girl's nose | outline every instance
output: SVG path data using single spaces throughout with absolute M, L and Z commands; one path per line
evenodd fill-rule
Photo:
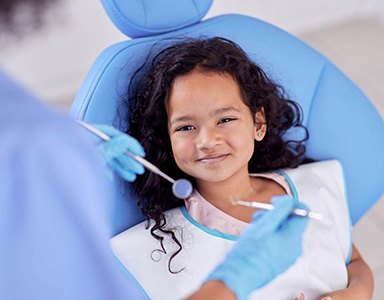
M 220 142 L 221 138 L 219 133 L 215 129 L 211 128 L 202 128 L 204 129 L 200 129 L 198 134 L 196 138 L 196 145 L 197 149 L 202 150 L 206 150 L 211 149 L 218 145 Z

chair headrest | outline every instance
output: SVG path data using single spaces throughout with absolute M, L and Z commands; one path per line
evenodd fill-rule
M 192 25 L 199 22 L 207 13 L 211 5 L 213 0 L 124 0 L 101 0 L 103 6 L 112 21 L 119 30 L 131 38 L 149 36 L 155 35 L 172 31 Z

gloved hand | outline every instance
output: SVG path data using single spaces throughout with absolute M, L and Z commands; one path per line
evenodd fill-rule
M 263 286 L 290 267 L 302 253 L 302 240 L 303 234 L 308 222 L 308 218 L 292 215 L 291 212 L 295 207 L 308 209 L 302 204 L 294 206 L 294 200 L 288 196 L 272 197 L 272 202 L 275 207 L 272 211 L 262 211 L 256 212 L 253 216 L 253 220 L 250 225 L 239 238 L 234 246 L 228 254 L 225 259 L 208 277 L 207 281 L 212 280 L 219 280 L 225 283 L 227 287 L 235 293 L 238 299 L 246 299 L 252 291 Z
M 143 148 L 137 140 L 130 136 L 120 131 L 112 126 L 106 125 L 91 125 L 108 135 L 112 140 L 103 142 L 102 147 L 101 147 L 103 155 L 107 162 L 108 166 L 126 180 L 131 182 L 136 179 L 136 174 L 144 174 L 144 169 L 143 165 L 123 153 L 127 150 L 132 153 L 139 156 L 144 157 L 145 153 Z

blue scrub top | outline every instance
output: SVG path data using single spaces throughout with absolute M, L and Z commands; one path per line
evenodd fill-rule
M 120 269 L 109 247 L 110 230 L 108 221 L 111 192 L 108 181 L 103 173 L 101 159 L 85 132 L 72 120 L 53 111 L 38 101 L 0 71 L 0 299 L 142 299 L 143 295 Z

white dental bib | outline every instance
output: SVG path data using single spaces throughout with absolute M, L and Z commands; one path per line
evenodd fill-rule
M 303 244 L 303 254 L 287 271 L 281 274 L 264 287 L 252 293 L 250 299 L 293 299 L 302 292 L 306 299 L 314 299 L 324 293 L 347 287 L 348 282 L 346 264 L 349 260 L 351 252 L 351 226 L 344 187 L 343 174 L 340 164 L 336 161 L 327 161 L 303 165 L 298 168 L 287 170 L 281 173 L 288 181 L 295 199 L 308 205 L 311 210 L 325 215 L 323 221 L 311 220 L 304 235 Z M 170 266 L 172 271 L 181 271 L 176 274 L 170 273 L 168 269 L 169 258 L 179 248 L 170 236 L 163 234 L 166 254 L 156 250 L 161 248 L 159 242 L 151 236 L 150 231 L 145 229 L 145 222 L 139 224 L 110 239 L 113 252 L 128 271 L 132 274 L 148 295 L 150 299 L 183 299 L 199 288 L 213 268 L 222 261 L 235 242 L 237 237 L 209 229 L 198 223 L 189 216 L 187 210 L 183 207 L 173 209 L 166 212 L 167 228 L 176 228 L 175 233 L 183 248 L 173 259 Z

